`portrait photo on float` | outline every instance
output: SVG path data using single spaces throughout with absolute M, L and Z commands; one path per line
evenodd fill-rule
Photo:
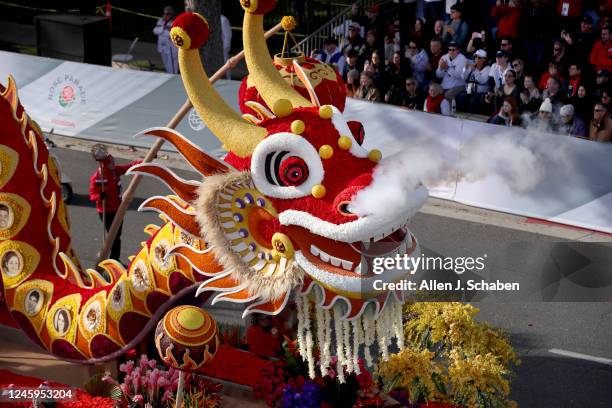
M 13 214 L 10 208 L 7 204 L 3 203 L 0 203 L 0 230 L 2 230 L 7 229 L 11 227 L 13 223 Z
M 8 277 L 13 277 L 18 276 L 21 272 L 23 268 L 23 260 L 20 254 L 17 251 L 11 250 L 6 252 L 2 258 L 1 264 L 2 270 Z
M 26 293 L 24 311 L 30 316 L 38 314 L 38 313 L 42 307 L 44 300 L 44 296 L 39 289 L 32 289 Z

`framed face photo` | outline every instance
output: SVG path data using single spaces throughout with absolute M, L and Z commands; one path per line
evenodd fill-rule
M 28 316 L 33 316 L 39 313 L 43 305 L 44 301 L 44 293 L 39 289 L 35 288 L 29 290 L 26 294 L 24 302 L 24 310 Z
M 55 330 L 60 336 L 64 336 L 68 331 L 70 327 L 70 312 L 66 309 L 57 309 L 53 318 L 53 326 Z
M 13 225 L 14 219 L 13 211 L 8 203 L 4 202 L 0 202 L 0 230 L 5 230 L 9 229 Z
M 9 250 L 2 256 L 1 263 L 2 272 L 9 277 L 16 277 L 22 272 L 24 264 L 23 259 L 20 253 L 15 250 Z
M 84 317 L 84 324 L 87 330 L 91 332 L 95 332 L 99 328 L 101 321 L 101 316 L 102 312 L 101 310 L 101 306 L 99 302 L 92 303 L 86 310 Z
M 125 303 L 124 290 L 124 282 L 119 282 L 115 287 L 112 292 L 111 299 L 111 305 L 113 309 L 118 311 L 123 309 Z
M 150 283 L 149 278 L 145 264 L 141 261 L 138 261 L 134 266 L 131 272 L 131 277 L 132 285 L 137 292 L 142 292 L 146 290 L 150 287 Z

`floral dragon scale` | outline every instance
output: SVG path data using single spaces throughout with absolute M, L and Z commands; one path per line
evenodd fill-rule
M 371 365 L 370 347 L 376 344 L 385 359 L 393 339 L 402 348 L 401 291 L 371 291 L 373 279 L 394 282 L 404 278 L 407 271 L 388 271 L 378 277 L 369 270 L 364 248 L 375 241 L 391 244 L 395 253 L 419 255 L 419 245 L 405 225 L 428 195 L 424 187 L 414 189 L 420 199 L 394 208 L 393 214 L 357 215 L 350 211 L 350 202 L 357 193 L 371 185 L 381 152 L 364 150 L 352 124 L 344 119 L 341 111 L 332 105 L 322 105 L 305 72 L 295 63 L 295 72 L 308 91 L 310 101 L 285 82 L 275 69 L 264 39 L 263 15 L 273 8 L 275 1 L 240 1 L 245 10 L 243 38 L 250 81 L 265 103 L 248 101 L 244 104 L 257 114 L 240 115 L 232 110 L 214 90 L 203 68 L 198 49 L 208 38 L 208 24 L 201 15 L 187 12 L 176 19 L 170 36 L 179 49 L 180 71 L 188 95 L 201 118 L 229 151 L 223 162 L 215 160 L 172 129 L 150 128 L 139 135 L 161 137 L 172 144 L 203 177 L 201 181 L 184 180 L 160 164 L 142 163 L 132 168 L 130 173 L 152 175 L 166 184 L 175 194 L 149 198 L 140 209 L 159 211 L 163 226 L 149 225 L 144 230 L 150 237 L 126 268 L 114 260 L 104 260 L 97 269 L 82 270 L 71 246 L 67 211 L 60 197 L 59 174 L 48 153 L 40 129 L 21 107 L 12 77 L 0 91 L 0 209 L 10 213 L 0 230 L 1 289 L 11 317 L 32 340 L 59 358 L 91 364 L 117 357 L 143 339 L 173 304 L 186 295 L 214 295 L 212 302 L 227 301 L 245 304 L 244 315 L 255 313 L 279 314 L 291 299 L 297 304 L 300 354 L 308 361 L 311 375 L 315 373 L 314 349 L 319 346 L 321 369 L 329 366 L 334 354 L 349 372 L 359 370 L 357 359 L 362 352 Z

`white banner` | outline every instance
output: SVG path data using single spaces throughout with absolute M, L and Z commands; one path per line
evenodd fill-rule
M 98 122 L 146 95 L 170 79 L 171 75 L 108 68 L 94 65 L 71 62 L 64 62 L 19 90 L 21 101 L 31 117 L 35 118 L 43 130 L 48 131 L 53 128 L 57 133 L 68 136 L 74 136 Z

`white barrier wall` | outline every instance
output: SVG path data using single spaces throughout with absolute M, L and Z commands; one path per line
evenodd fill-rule
M 462 156 L 469 159 L 473 142 L 501 132 L 508 138 L 538 138 L 535 143 L 565 152 L 559 162 L 542 161 L 540 182 L 530 189 L 518 192 L 510 189 L 499 175 L 493 174 L 476 181 L 462 181 L 457 167 L 454 182 L 429 187 L 431 195 L 465 204 L 612 233 L 612 145 L 556 135 L 529 134 L 523 129 L 510 129 L 484 123 L 405 110 L 384 104 L 375 104 L 349 99 L 344 118 L 363 122 L 366 132 L 365 147 L 381 149 L 387 156 L 413 144 L 435 139 L 452 148 L 446 159 L 452 165 Z M 152 142 L 145 139 L 134 140 L 131 136 L 146 128 L 165 125 L 184 102 L 186 96 L 179 77 L 165 74 L 124 70 L 22 55 L 0 51 L 0 82 L 11 73 L 17 81 L 21 100 L 30 115 L 48 132 L 52 127 L 59 134 L 112 143 L 147 146 Z M 201 147 L 219 157 L 223 154 L 219 142 L 192 111 L 176 129 Z M 238 81 L 219 81 L 215 86 L 225 100 L 237 110 Z

